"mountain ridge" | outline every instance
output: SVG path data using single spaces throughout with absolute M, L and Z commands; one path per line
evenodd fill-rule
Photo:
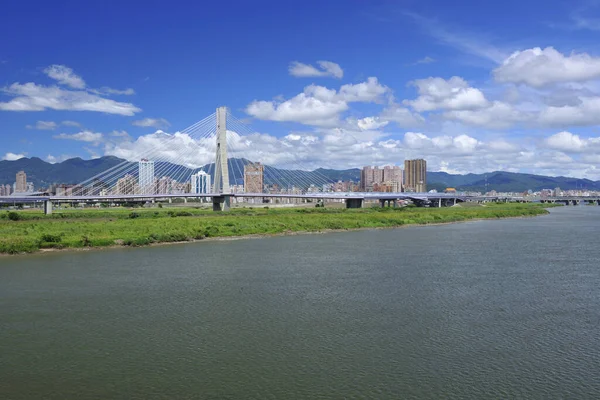
M 600 190 L 600 181 L 561 176 L 553 177 L 533 174 L 498 171 L 477 174 L 471 173 L 463 175 L 441 172 L 427 171 L 428 189 L 442 190 L 448 187 L 453 187 L 458 190 L 477 191 L 484 192 L 490 190 L 495 190 L 499 192 L 522 192 L 530 189 L 536 191 L 543 189 L 553 189 L 558 186 L 563 190 L 581 189 L 594 190 Z M 72 158 L 59 163 L 49 163 L 37 157 L 23 158 L 12 161 L 4 160 L 0 162 L 0 184 L 14 184 L 16 173 L 21 170 L 26 171 L 28 181 L 33 183 L 36 188 L 46 187 L 52 184 L 61 183 L 75 184 L 80 183 L 121 163 L 125 160 L 112 156 L 106 156 L 86 161 L 79 157 Z M 335 181 L 341 180 L 345 181 L 352 180 L 356 182 L 360 180 L 360 168 L 355 168 L 340 170 L 320 168 L 313 171 L 285 170 L 265 165 L 265 182 L 270 183 L 275 182 L 268 177 L 288 173 L 308 177 L 313 174 Z M 251 161 L 245 159 L 228 159 L 230 170 L 243 171 L 243 166 Z M 214 163 L 203 165 L 204 170 L 210 171 L 214 170 Z M 231 183 L 241 184 L 241 178 L 236 176 Z M 200 169 L 186 168 L 190 174 Z

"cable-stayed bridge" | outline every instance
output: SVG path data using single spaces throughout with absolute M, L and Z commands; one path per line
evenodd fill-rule
M 265 149 L 257 148 L 248 138 L 255 134 L 245 123 L 232 115 L 226 107 L 218 107 L 216 112 L 177 133 L 170 135 L 159 131 L 151 136 L 144 145 L 126 155 L 126 160 L 70 188 L 65 192 L 54 196 L 21 194 L 0 198 L 0 202 L 44 202 L 45 213 L 51 213 L 53 203 L 68 202 L 88 202 L 151 201 L 176 198 L 198 198 L 212 201 L 214 211 L 224 211 L 228 209 L 233 198 L 261 202 L 265 199 L 318 199 L 343 199 L 349 208 L 362 207 L 364 200 L 377 200 L 382 204 L 394 205 L 397 200 L 409 199 L 420 205 L 448 205 L 467 200 L 466 196 L 438 193 L 341 192 L 328 189 L 333 181 L 318 171 L 307 171 L 302 164 L 303 160 L 291 158 L 285 160 L 285 168 L 262 164 L 261 160 L 274 158 Z

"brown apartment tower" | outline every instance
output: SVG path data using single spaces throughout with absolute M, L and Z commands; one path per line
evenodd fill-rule
M 259 163 L 249 163 L 244 166 L 244 191 L 247 193 L 263 193 L 264 187 L 264 166 Z
M 25 193 L 27 190 L 27 177 L 25 172 L 24 171 L 20 171 L 16 174 L 16 178 L 15 191 L 17 193 Z
M 427 191 L 426 164 L 426 160 L 422 159 L 417 159 L 413 160 L 405 160 L 405 168 L 404 172 L 405 176 L 404 183 L 406 190 L 407 191 L 417 192 L 421 193 Z

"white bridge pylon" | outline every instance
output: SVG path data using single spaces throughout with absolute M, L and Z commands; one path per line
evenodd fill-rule
M 226 124 L 227 118 L 227 107 L 220 107 L 216 109 L 216 153 L 215 158 L 214 193 L 221 194 L 230 194 L 228 165 L 227 148 L 227 128 Z

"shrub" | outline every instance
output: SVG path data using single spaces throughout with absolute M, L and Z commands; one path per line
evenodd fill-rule
M 12 221 L 17 221 L 22 219 L 22 217 L 19 213 L 15 212 L 8 212 L 8 219 Z
M 83 235 L 81 238 L 82 245 L 85 247 L 89 247 L 93 244 L 92 243 L 91 241 L 87 235 Z
M 158 208 L 163 208 L 163 207 L 162 203 L 158 203 Z
M 62 237 L 59 235 L 48 234 L 44 234 L 41 236 L 41 240 L 42 242 L 55 243 L 59 243 L 62 241 Z
M 132 212 L 129 214 L 129 218 L 132 219 L 139 218 L 140 216 L 140 214 L 136 212 Z

